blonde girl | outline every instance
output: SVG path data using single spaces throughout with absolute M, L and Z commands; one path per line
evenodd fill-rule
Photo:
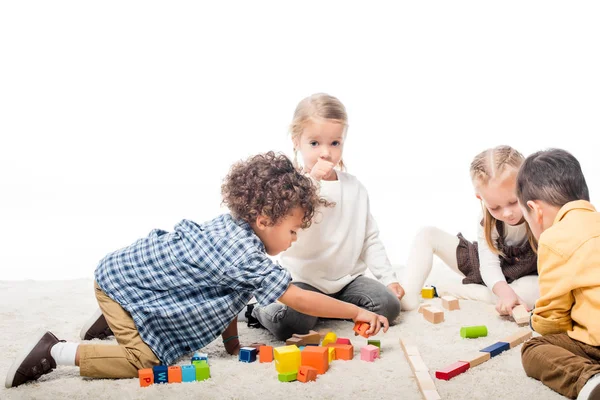
M 304 289 L 323 293 L 335 298 L 361 306 L 369 310 L 385 316 L 392 322 L 400 313 L 399 299 L 404 294 L 389 261 L 376 224 L 370 212 L 368 192 L 356 177 L 346 172 L 342 156 L 348 128 L 348 120 L 345 106 L 335 97 L 321 93 L 306 97 L 298 104 L 290 127 L 295 163 L 304 173 L 312 177 L 320 188 L 320 195 L 336 205 L 320 209 L 321 215 L 311 227 L 297 232 L 297 241 L 279 257 L 282 265 L 291 272 L 294 284 Z M 306 333 L 317 324 L 318 318 L 300 313 L 281 304 L 273 304 L 266 307 L 252 309 L 252 316 L 281 340 L 287 339 L 294 333 Z M 368 267 L 377 280 L 364 276 Z
M 482 204 L 483 217 L 478 226 L 478 242 L 469 242 L 460 233 L 456 236 L 442 231 L 434 227 L 426 227 L 416 237 L 408 259 L 404 277 L 402 281 L 406 294 L 402 301 L 403 309 L 412 310 L 418 306 L 421 289 L 432 268 L 433 255 L 437 256 L 454 271 L 463 276 L 462 283 L 470 287 L 463 287 L 462 293 L 445 293 L 442 287 L 441 294 L 453 294 L 466 298 L 478 298 L 479 285 L 485 285 L 491 292 L 483 300 L 495 302 L 497 311 L 502 315 L 508 315 L 516 305 L 522 304 L 531 309 L 539 295 L 537 283 L 537 258 L 535 252 L 535 241 L 523 216 L 516 197 L 516 177 L 524 158 L 519 152 L 508 146 L 500 146 L 480 152 L 473 160 L 470 167 L 470 173 L 476 196 Z

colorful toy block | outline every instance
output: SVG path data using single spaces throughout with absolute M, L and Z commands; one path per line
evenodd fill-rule
M 319 333 L 311 329 L 308 334 L 293 334 L 292 337 L 286 340 L 286 345 L 294 345 L 298 346 L 305 345 L 319 345 L 321 340 Z
M 329 366 L 329 353 L 328 348 L 319 346 L 307 346 L 301 353 L 301 366 L 308 366 L 312 367 L 316 369 L 318 374 L 324 374 L 328 370 Z
M 337 343 L 335 344 L 329 344 L 325 347 L 331 347 L 335 348 L 335 359 L 338 360 L 352 360 L 354 355 L 354 350 L 352 345 L 343 344 L 339 344 Z
M 152 385 L 154 382 L 154 372 L 152 368 L 145 368 L 147 369 L 142 369 L 138 370 L 139 381 L 140 383 L 140 387 L 146 387 Z
M 512 316 L 515 322 L 519 325 L 525 325 L 529 324 L 530 320 L 530 314 L 523 305 L 519 305 L 515 307 L 514 307 L 512 311 Z
M 182 367 L 181 365 L 182 377 L 182 382 L 192 382 L 196 381 L 196 370 L 195 365 L 183 365 Z
M 450 311 L 460 309 L 459 302 L 457 298 L 452 296 L 443 296 L 442 298 L 441 296 L 442 302 L 442 306 Z
M 378 347 L 379 351 L 380 354 L 381 352 L 381 345 L 380 340 L 371 339 L 367 341 L 368 346 L 369 345 L 372 345 Z
M 444 312 L 441 310 L 433 306 L 423 309 L 423 315 L 426 320 L 434 324 L 440 323 L 444 321 Z
M 317 378 L 317 371 L 315 368 L 308 366 L 301 366 L 298 372 L 297 376 L 297 380 L 305 383 L 311 381 L 315 381 Z
M 336 359 L 336 355 L 335 348 L 333 347 L 327 347 L 328 349 L 328 359 L 329 363 Z
M 423 287 L 421 293 L 422 297 L 425 298 L 431 299 L 435 297 L 435 288 L 433 287 Z
M 371 335 L 366 333 L 369 328 L 370 328 L 370 324 L 369 324 L 365 322 L 356 322 L 354 326 L 353 331 L 359 335 L 366 338 L 370 337 Z
M 242 347 L 239 351 L 239 361 L 248 363 L 255 362 L 256 360 L 257 353 L 257 349 L 252 347 Z
M 328 344 L 332 343 L 336 343 L 337 337 L 337 335 L 333 332 L 328 332 L 323 339 L 321 343 L 321 346 L 325 346 Z
M 529 330 L 525 331 L 518 332 L 502 340 L 502 342 L 510 343 L 508 344 L 511 349 L 528 340 L 532 337 L 532 332 Z
M 491 358 L 491 356 L 489 352 L 477 352 L 477 353 L 467 357 L 459 359 L 459 361 L 468 363 L 470 368 L 472 368 L 483 363 Z
M 351 339 L 345 338 L 337 338 L 336 342 L 334 343 L 339 344 L 343 344 L 350 345 L 352 344 L 350 340 Z M 326 346 L 325 344 L 324 346 Z
M 199 361 L 204 360 L 208 362 L 208 355 L 205 353 L 203 353 L 195 352 L 191 360 L 191 361 L 193 365 L 194 361 Z
M 256 349 L 257 350 L 257 354 L 260 354 L 260 347 L 265 346 L 265 344 L 263 343 L 253 343 L 246 347 L 252 347 Z
M 494 357 L 505 351 L 510 349 L 510 347 L 509 343 L 503 342 L 498 342 L 485 348 L 480 350 L 482 352 L 489 352 L 491 357 Z
M 430 303 L 423 303 L 425 304 L 421 304 L 418 310 L 419 313 L 423 313 L 423 311 L 424 309 L 432 306 L 432 304 Z
M 301 353 L 297 346 L 290 345 L 286 346 L 278 347 L 273 350 L 274 353 L 275 365 L 276 370 L 280 373 L 285 373 L 294 371 L 298 371 L 301 363 Z
M 180 366 L 169 366 L 168 369 L 168 383 L 181 383 L 182 381 L 182 371 Z
M 447 367 L 441 370 L 436 371 L 436 378 L 444 380 L 448 380 L 462 373 L 466 372 L 469 368 L 469 363 L 460 361 L 455 363 L 454 363 Z
M 365 361 L 372 362 L 379 357 L 379 349 L 377 346 L 371 345 L 366 345 L 361 348 L 361 360 Z
M 258 351 L 259 353 L 259 359 L 260 363 L 272 362 L 273 360 L 273 347 L 264 345 L 260 346 Z
M 294 372 L 282 373 L 278 374 L 278 380 L 281 382 L 291 382 L 297 380 L 297 373 L 296 371 L 292 371 Z
M 303 349 L 307 346 L 299 346 L 297 347 L 301 350 L 299 351 L 305 350 Z
M 196 374 L 196 381 L 202 381 L 210 378 L 210 369 L 208 365 L 209 364 L 204 361 L 201 362 L 194 365 Z
M 155 366 L 153 367 L 154 377 L 154 383 L 168 383 L 168 367 L 164 365 L 158 365 L 160 366 Z
M 487 336 L 488 332 L 486 326 L 468 326 L 466 327 L 461 327 L 460 332 L 461 337 L 466 338 L 475 338 Z

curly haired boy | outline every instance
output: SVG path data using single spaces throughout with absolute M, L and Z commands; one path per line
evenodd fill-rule
M 16 358 L 7 375 L 5 387 L 15 387 L 49 373 L 58 365 L 78 365 L 82 376 L 98 378 L 136 378 L 139 369 L 172 363 L 183 355 L 206 346 L 221 334 L 227 353 L 238 354 L 240 344 L 237 335 L 237 315 L 254 295 L 261 306 L 278 301 L 305 314 L 328 318 L 350 319 L 371 323 L 370 333 L 376 334 L 382 327 L 386 332 L 389 325 L 385 317 L 315 292 L 303 290 L 291 284 L 290 273 L 268 258 L 289 248 L 296 239 L 296 231 L 309 226 L 317 208 L 327 203 L 319 198 L 311 180 L 297 171 L 287 157 L 269 152 L 235 164 L 222 185 L 223 202 L 232 212 L 201 224 L 185 219 L 176 225 L 173 232 L 156 230 L 129 246 L 109 254 L 100 262 L 95 272 L 95 295 L 102 312 L 83 338 L 88 339 L 114 334 L 118 345 L 83 344 L 61 341 L 48 331 L 40 332 Z

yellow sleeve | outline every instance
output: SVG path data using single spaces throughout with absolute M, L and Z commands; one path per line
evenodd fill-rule
M 540 244 L 538 251 L 538 269 L 539 277 L 540 297 L 537 301 L 532 317 L 531 322 L 532 328 L 537 332 L 543 335 L 556 333 L 560 333 L 572 330 L 571 310 L 574 302 L 574 298 L 572 292 L 572 274 L 577 270 L 575 265 L 570 265 L 570 259 L 566 259 L 561 256 L 544 245 Z

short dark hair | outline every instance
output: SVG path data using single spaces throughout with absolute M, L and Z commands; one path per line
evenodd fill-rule
M 332 204 L 319 197 L 317 188 L 310 178 L 300 173 L 286 156 L 282 154 L 277 154 L 271 151 L 266 153 L 253 156 L 244 161 L 238 162 L 232 166 L 221 187 L 223 203 L 228 207 L 232 215 L 249 223 L 253 223 L 259 215 L 268 217 L 271 225 L 277 225 L 280 221 L 291 213 L 294 208 L 299 207 L 304 211 L 302 222 L 302 229 L 310 226 L 316 210 L 321 205 L 327 206 Z
M 554 206 L 561 207 L 569 202 L 579 200 L 589 200 L 589 191 L 579 162 L 573 155 L 563 149 L 550 149 L 539 151 L 527 157 L 518 172 L 516 193 L 519 201 L 523 205 L 532 200 L 540 200 Z

